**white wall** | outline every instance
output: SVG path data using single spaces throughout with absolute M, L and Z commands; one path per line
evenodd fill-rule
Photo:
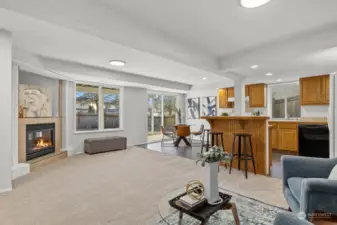
M 63 136 L 63 148 L 68 151 L 70 155 L 83 152 L 83 143 L 86 138 L 104 137 L 111 136 L 123 136 L 127 137 L 127 142 L 128 146 L 146 143 L 147 141 L 147 98 L 148 100 L 147 90 L 143 88 L 125 87 L 122 90 L 121 101 L 122 108 L 121 110 L 123 129 L 118 131 L 106 132 L 75 133 L 74 125 L 75 115 L 75 86 L 74 82 L 69 82 L 65 82 L 64 94 L 65 98 L 63 102 L 64 110 L 64 121 L 65 126 L 63 128 L 64 135 Z
M 229 114 L 233 112 L 233 109 L 220 109 L 219 107 L 218 90 L 215 88 L 209 89 L 205 89 L 205 90 L 193 87 L 192 88 L 188 94 L 186 96 L 185 102 L 187 102 L 187 99 L 190 98 L 194 98 L 199 97 L 200 99 L 200 106 L 201 108 L 202 97 L 212 96 L 216 96 L 217 98 L 217 115 L 221 115 L 221 113 L 226 112 L 230 113 Z M 209 123 L 206 120 L 202 119 L 188 119 L 187 110 L 187 108 L 186 109 L 186 123 L 192 125 L 191 128 L 191 130 L 198 130 L 202 124 L 205 126 L 205 129 L 209 129 L 210 127 Z M 202 111 L 200 108 L 200 113 L 202 113 Z M 186 108 L 187 106 L 187 104 L 186 103 Z
M 316 105 L 314 106 L 301 106 L 301 117 L 327 117 L 329 113 L 329 106 L 327 105 Z

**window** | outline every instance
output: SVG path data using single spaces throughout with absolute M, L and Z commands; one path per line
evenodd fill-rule
M 96 86 L 92 85 L 76 84 L 76 131 L 89 131 L 120 128 L 120 89 L 116 88 L 112 88 Z
M 119 116 L 120 108 L 119 110 L 120 105 L 119 94 L 119 89 L 107 88 L 103 87 L 102 90 L 102 94 L 104 101 L 103 100 L 104 118 L 104 129 L 110 129 L 119 128 Z
M 288 84 L 283 84 L 272 86 L 270 87 L 272 92 L 272 118 L 296 118 L 300 117 L 300 92 L 298 83 L 286 83 Z
M 98 128 L 99 121 L 98 117 L 99 105 L 99 90 L 98 86 L 84 85 L 80 84 L 76 84 L 76 129 L 77 131 L 88 130 L 97 130 Z

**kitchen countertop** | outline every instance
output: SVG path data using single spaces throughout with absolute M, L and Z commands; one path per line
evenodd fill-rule
M 201 119 L 212 120 L 266 120 L 270 118 L 266 116 L 265 116 L 202 116 Z
M 283 123 L 289 123 L 306 124 L 326 124 L 328 123 L 326 118 L 301 118 L 298 120 L 294 120 L 278 119 L 272 119 L 268 120 L 268 122 Z

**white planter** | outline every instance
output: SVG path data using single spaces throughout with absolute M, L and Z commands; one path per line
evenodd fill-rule
M 218 179 L 218 169 L 219 167 L 218 162 L 213 162 L 215 163 L 206 163 L 205 168 L 206 173 L 205 180 L 205 196 L 207 199 L 209 204 L 218 204 L 222 202 L 222 200 L 219 196 Z

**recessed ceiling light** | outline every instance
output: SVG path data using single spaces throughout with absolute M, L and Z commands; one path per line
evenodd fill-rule
M 282 79 L 278 79 L 275 81 L 280 82 L 282 81 Z
M 254 8 L 259 7 L 263 5 L 268 3 L 271 0 L 240 0 L 240 3 L 242 7 L 249 8 Z
M 259 67 L 258 65 L 253 65 L 249 68 L 254 69 L 255 69 Z
M 126 62 L 119 60 L 111 60 L 109 63 L 113 66 L 120 67 L 125 66 Z
M 205 77 L 201 78 L 204 80 L 207 80 L 207 78 Z
M 270 73 L 266 73 L 266 76 L 272 76 L 274 74 Z

